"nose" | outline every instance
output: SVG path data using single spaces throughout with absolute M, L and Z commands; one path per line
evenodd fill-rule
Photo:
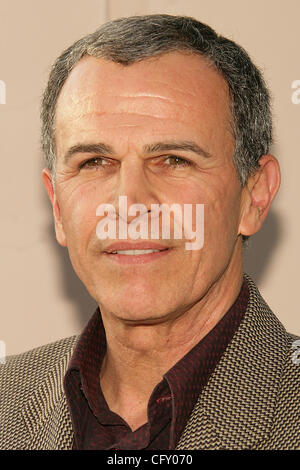
M 143 215 L 142 214 L 151 211 L 151 204 L 159 204 L 153 185 L 149 179 L 149 174 L 147 174 L 147 169 L 144 161 L 136 156 L 122 161 L 120 167 L 119 176 L 115 193 L 115 199 L 114 204 L 118 215 L 120 212 L 120 205 L 119 207 L 120 200 L 120 196 L 127 196 L 127 206 L 128 210 L 132 204 L 142 204 L 146 207 L 141 207 L 141 211 L 137 214 Z M 129 222 L 134 219 L 136 215 L 129 216 L 127 213 L 127 221 Z

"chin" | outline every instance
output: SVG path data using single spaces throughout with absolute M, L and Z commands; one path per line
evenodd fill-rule
M 171 308 L 170 306 L 160 304 L 153 301 L 153 297 L 149 298 L 135 298 L 131 295 L 127 294 L 126 299 L 118 296 L 107 298 L 103 297 L 103 292 L 98 301 L 101 310 L 109 313 L 119 319 L 128 322 L 150 324 L 158 322 L 163 318 L 167 317 Z

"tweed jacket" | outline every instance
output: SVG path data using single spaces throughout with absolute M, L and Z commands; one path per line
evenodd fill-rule
M 255 285 L 249 276 L 245 275 L 250 291 L 250 296 L 245 316 L 199 397 L 177 445 L 176 449 L 208 449 L 212 450 L 229 449 L 277 450 L 300 449 L 300 365 L 295 358 L 295 342 L 297 337 L 288 333 L 264 301 Z M 21 449 L 26 450 L 43 449 L 53 450 L 72 449 L 73 437 L 72 422 L 68 408 L 63 386 L 63 378 L 78 337 L 73 336 L 19 355 L 7 357 L 5 364 L 0 366 L 0 449 Z

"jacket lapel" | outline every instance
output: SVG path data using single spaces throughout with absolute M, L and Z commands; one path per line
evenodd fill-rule
M 249 276 L 245 275 L 250 291 L 250 296 L 246 314 L 241 324 L 213 373 L 207 385 L 201 394 L 178 444 L 177 449 L 249 449 L 253 448 L 268 435 L 272 424 L 272 420 L 286 348 L 286 332 L 280 322 L 270 310 L 260 295 L 255 285 Z

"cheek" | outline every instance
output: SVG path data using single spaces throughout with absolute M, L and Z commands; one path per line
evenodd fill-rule
M 223 249 L 227 246 L 231 249 L 235 243 L 238 230 L 239 213 L 240 203 L 240 193 L 236 191 L 236 188 L 228 186 L 228 188 L 218 192 L 216 196 L 211 201 L 207 206 L 206 211 L 206 228 L 207 242 L 215 246 L 217 245 Z
M 235 241 L 237 233 L 240 211 L 240 206 L 241 190 L 238 182 L 234 181 L 232 177 L 230 178 L 213 178 L 203 179 L 202 183 L 197 192 L 194 193 L 194 199 L 203 202 L 204 206 L 204 245 L 208 248 L 211 246 L 216 247 L 216 245 L 220 246 L 233 245 Z
M 98 219 L 96 215 L 96 210 L 99 204 L 101 198 L 99 195 L 99 188 L 92 185 L 84 185 L 74 188 L 69 187 L 64 190 L 59 201 L 63 226 L 66 234 L 68 247 L 70 248 L 73 244 L 79 245 L 78 249 L 82 249 L 88 240 L 96 231 L 96 226 Z

